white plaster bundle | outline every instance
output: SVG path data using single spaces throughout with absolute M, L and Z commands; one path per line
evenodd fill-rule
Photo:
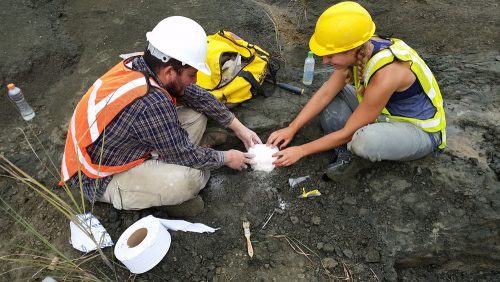
M 257 144 L 250 148 L 249 147 L 248 153 L 255 155 L 253 162 L 251 165 L 254 170 L 258 171 L 262 171 L 269 172 L 273 170 L 275 166 L 272 164 L 277 158 L 271 156 L 280 150 L 276 147 L 272 147 L 265 144 Z

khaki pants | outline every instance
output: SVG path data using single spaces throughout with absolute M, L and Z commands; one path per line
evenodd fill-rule
M 155 160 L 148 160 L 142 164 L 124 172 L 114 175 L 112 179 L 108 185 L 104 194 L 98 201 L 110 203 L 117 209 L 133 210 L 166 205 L 176 205 L 196 197 L 200 190 L 204 188 L 210 176 L 210 172 L 173 164 L 169 164 Z M 181 106 L 177 108 L 179 119 L 183 128 L 188 132 L 190 141 L 198 145 L 206 128 L 207 119 L 204 115 L 186 107 Z

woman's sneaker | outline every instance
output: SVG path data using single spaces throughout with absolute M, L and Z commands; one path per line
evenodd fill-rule
M 349 152 L 342 153 L 338 153 L 336 159 L 331 163 L 330 163 L 326 169 L 325 174 L 329 179 L 336 181 L 341 181 L 349 179 L 355 177 L 362 169 L 370 167 L 372 164 L 372 162 L 353 155 Z

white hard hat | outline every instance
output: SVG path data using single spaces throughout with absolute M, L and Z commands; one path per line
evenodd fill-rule
M 212 73 L 206 63 L 207 43 L 207 35 L 201 26 L 191 19 L 180 16 L 173 16 L 164 19 L 156 25 L 152 31 L 146 33 L 147 39 L 150 43 L 148 47 L 152 55 L 166 63 L 171 57 L 176 59 L 184 64 L 187 64 L 208 75 Z

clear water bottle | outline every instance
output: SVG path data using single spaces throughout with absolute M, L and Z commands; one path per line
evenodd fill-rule
M 15 84 L 11 83 L 7 85 L 9 98 L 14 102 L 19 109 L 22 116 L 24 120 L 28 121 L 34 118 L 35 114 L 32 108 L 27 102 L 24 98 L 24 96 L 20 88 L 16 87 Z
M 313 52 L 311 51 L 308 52 L 308 56 L 305 60 L 304 67 L 303 80 L 303 84 L 306 85 L 311 85 L 313 80 L 314 70 L 315 61 L 313 56 Z

